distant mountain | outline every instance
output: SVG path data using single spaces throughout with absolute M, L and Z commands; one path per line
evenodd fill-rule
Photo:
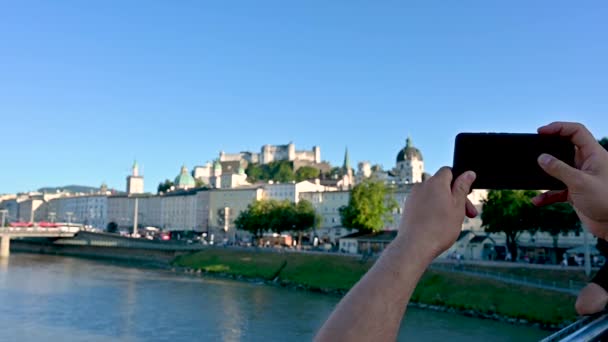
M 69 186 L 53 187 L 46 187 L 38 189 L 38 192 L 47 193 L 67 192 L 78 193 L 84 193 L 97 192 L 99 191 L 99 187 L 95 187 L 76 185 L 67 185 Z

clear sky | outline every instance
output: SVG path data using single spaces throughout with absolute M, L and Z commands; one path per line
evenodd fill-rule
M 262 144 L 283 144 L 293 141 L 299 150 L 321 145 L 322 158 L 338 165 L 348 145 L 352 164 L 365 159 L 390 169 L 408 134 L 422 151 L 428 173 L 452 161 L 454 135 L 462 131 L 532 132 L 540 125 L 553 120 L 579 120 L 590 126 L 597 137 L 608 135 L 608 1 L 274 1 L 23 1 L 0 4 L 0 193 L 32 190 L 40 187 L 73 184 L 98 186 L 104 181 L 114 188 L 125 189 L 125 178 L 135 157 L 143 169 L 147 191 L 154 191 L 159 181 L 176 176 L 184 162 L 189 168 L 217 157 L 219 151 L 259 150 Z

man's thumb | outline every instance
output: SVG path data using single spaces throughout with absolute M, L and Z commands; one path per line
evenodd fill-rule
M 545 172 L 553 177 L 558 179 L 563 182 L 566 186 L 570 187 L 574 180 L 582 176 L 581 172 L 577 169 L 552 156 L 548 154 L 541 154 L 538 159 L 538 162 L 540 166 Z
M 467 171 L 459 176 L 454 182 L 452 189 L 453 194 L 459 201 L 462 200 L 463 204 L 466 199 L 466 196 L 469 194 L 471 186 L 474 181 L 476 177 L 475 172 L 471 171 Z

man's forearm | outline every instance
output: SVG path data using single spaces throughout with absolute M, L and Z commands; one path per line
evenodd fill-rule
M 428 251 L 419 251 L 414 243 L 398 236 L 387 248 L 382 255 L 370 270 L 341 301 L 328 320 L 322 328 L 316 338 L 317 341 L 334 341 L 338 340 L 359 341 L 375 341 L 394 340 L 397 335 L 401 320 L 406 310 L 408 302 L 419 279 L 432 259 Z

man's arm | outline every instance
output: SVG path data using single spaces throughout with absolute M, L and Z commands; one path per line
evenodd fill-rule
M 449 168 L 443 168 L 434 176 L 420 185 L 415 186 L 406 202 L 398 235 L 370 270 L 349 292 L 341 301 L 317 335 L 316 341 L 378 341 L 395 340 L 408 303 L 419 279 L 430 262 L 453 244 L 459 234 L 465 213 L 472 218 L 477 214 L 475 209 L 466 198 L 475 176 L 471 171 L 460 176 L 451 188 L 452 173 Z

